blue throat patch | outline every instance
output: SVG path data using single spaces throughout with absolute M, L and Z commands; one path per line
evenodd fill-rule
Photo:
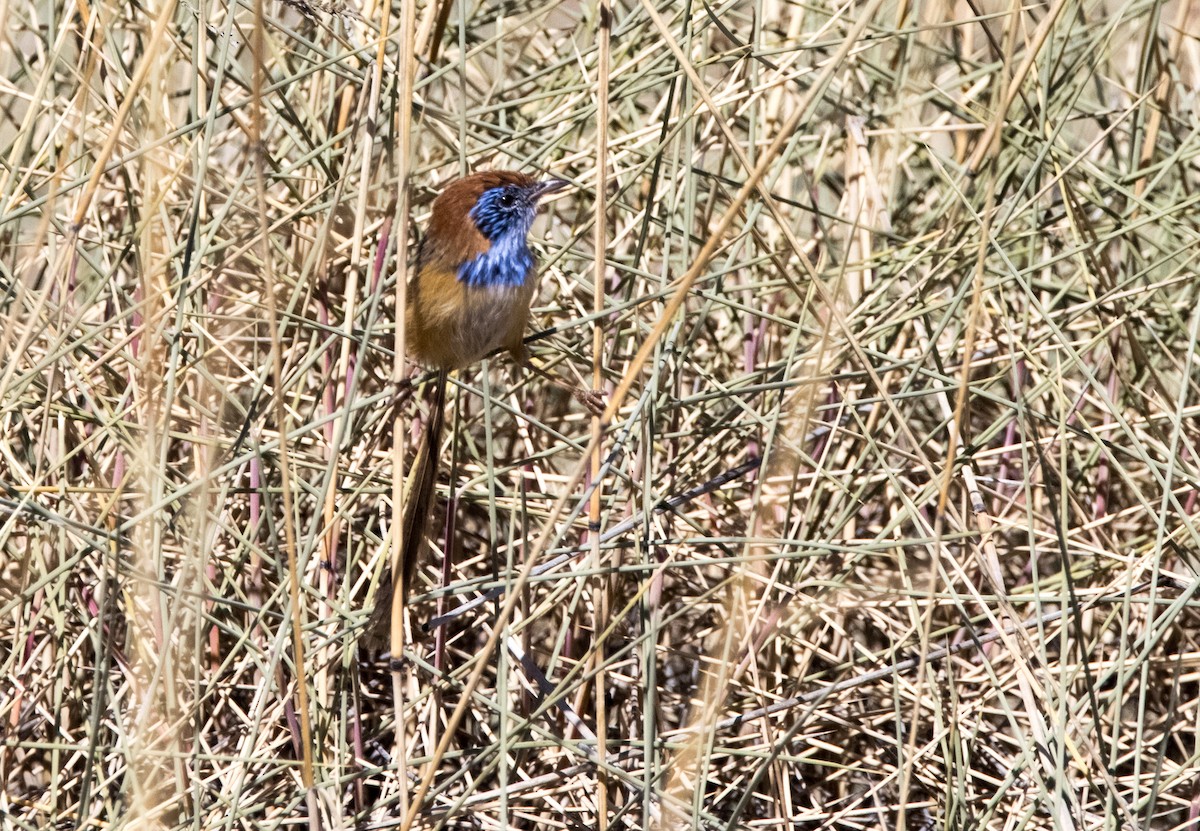
M 512 287 L 524 284 L 535 266 L 534 257 L 528 247 L 526 238 L 535 214 L 536 207 L 521 200 L 508 208 L 500 203 L 507 188 L 493 188 L 483 193 L 469 215 L 490 243 L 488 251 L 461 265 L 457 273 L 458 280 L 471 287 Z
M 508 234 L 492 241 L 488 251 L 461 265 L 458 270 L 458 280 L 472 287 L 509 287 L 523 285 L 534 266 L 534 258 L 527 245 L 523 234 Z

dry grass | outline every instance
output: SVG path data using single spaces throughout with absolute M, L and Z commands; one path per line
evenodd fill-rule
M 1196 78 L 1200 73 L 1200 14 L 1177 2 L 928 3 L 618 3 L 607 38 L 599 5 L 487 3 L 417 6 L 0 0 L 0 288 L 0 515 L 3 828 L 767 828 L 1200 828 L 1200 580 L 1200 409 Z M 396 488 L 420 418 L 420 396 L 397 395 L 396 312 L 405 260 L 439 182 L 487 166 L 549 171 L 576 184 L 534 229 L 544 259 L 533 352 L 556 373 L 607 388 L 608 424 L 594 421 L 560 391 L 498 359 L 456 378 L 447 433 L 435 555 L 419 574 L 397 670 L 357 641 L 390 554 Z

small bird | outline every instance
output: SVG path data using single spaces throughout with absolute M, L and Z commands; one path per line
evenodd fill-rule
M 560 179 L 539 180 L 519 172 L 486 170 L 450 182 L 433 202 L 428 228 L 419 245 L 415 268 L 408 285 L 406 317 L 406 351 L 416 361 L 436 371 L 429 418 L 408 478 L 403 515 L 403 547 L 400 555 L 402 595 L 408 595 L 422 550 L 435 489 L 448 372 L 468 366 L 499 349 L 505 349 L 523 366 L 532 367 L 523 339 L 536 286 L 536 259 L 526 240 L 541 198 L 568 185 Z M 366 633 L 372 643 L 384 643 L 389 627 L 393 581 L 389 579 L 380 589 Z M 594 410 L 594 395 L 583 391 L 579 399 Z
M 557 179 L 539 181 L 520 172 L 488 171 L 467 176 L 450 183 L 434 201 L 428 229 L 419 247 L 415 271 L 409 284 L 406 321 L 408 354 L 420 363 L 443 371 L 461 368 L 474 363 L 499 348 L 507 349 L 523 366 L 529 362 L 523 339 L 536 286 L 536 259 L 526 240 L 542 196 L 561 190 L 568 183 Z

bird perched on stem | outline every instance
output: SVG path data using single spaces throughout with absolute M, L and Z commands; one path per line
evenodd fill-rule
M 449 183 L 434 201 L 428 228 L 419 246 L 416 264 L 408 286 L 406 319 L 406 347 L 409 357 L 436 371 L 430 413 L 418 451 L 410 470 L 402 516 L 403 542 L 399 557 L 399 572 L 381 588 L 366 633 L 374 643 L 386 639 L 394 581 L 400 579 L 402 598 L 411 587 L 422 550 L 435 487 L 448 372 L 474 363 L 498 349 L 506 349 L 522 366 L 531 366 L 523 339 L 536 286 L 536 259 L 526 240 L 542 197 L 562 189 L 568 183 L 557 179 L 537 180 L 521 172 L 491 171 L 472 174 Z M 576 391 L 581 401 L 594 410 L 596 400 L 591 393 Z

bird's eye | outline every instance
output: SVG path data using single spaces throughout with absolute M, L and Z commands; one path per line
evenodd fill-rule
M 499 203 L 502 207 L 509 208 L 513 206 L 516 200 L 515 194 L 511 190 L 507 190 L 502 192 L 499 198 Z

